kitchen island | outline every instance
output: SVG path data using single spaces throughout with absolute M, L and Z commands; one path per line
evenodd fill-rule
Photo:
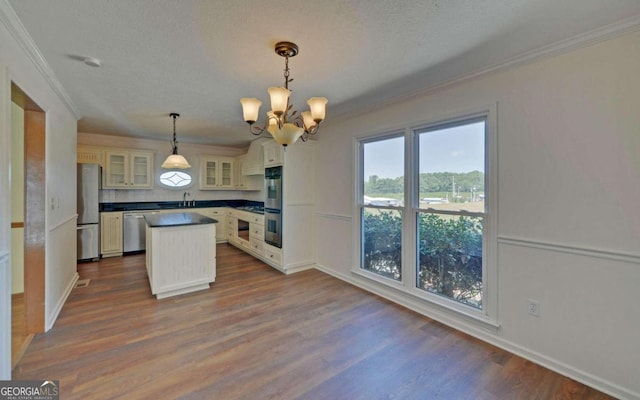
M 159 299 L 209 288 L 209 284 L 215 281 L 216 273 L 216 220 L 194 212 L 179 212 L 177 213 L 164 213 L 145 215 L 146 226 L 146 267 L 152 293 Z

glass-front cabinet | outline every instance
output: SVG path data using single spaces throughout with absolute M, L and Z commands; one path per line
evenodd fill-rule
M 200 189 L 235 189 L 234 174 L 234 159 L 230 157 L 221 157 L 201 156 Z
M 153 184 L 152 174 L 153 154 L 149 152 L 135 151 L 107 150 L 105 153 L 105 164 L 103 180 L 103 188 L 124 189 L 151 189 Z

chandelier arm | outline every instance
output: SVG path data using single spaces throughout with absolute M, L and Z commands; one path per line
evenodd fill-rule
M 263 134 L 266 129 L 266 123 L 265 126 L 261 127 L 254 124 L 251 124 L 250 127 L 250 131 L 252 134 L 257 136 Z M 268 120 L 267 123 L 268 125 Z
M 305 129 L 305 132 L 311 135 L 315 135 L 317 132 L 318 134 L 320 122 L 319 122 L 317 123 L 309 129 Z

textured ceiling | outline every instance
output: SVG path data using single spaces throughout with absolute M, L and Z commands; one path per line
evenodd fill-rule
M 302 111 L 309 96 L 326 96 L 329 100 L 327 117 L 358 111 L 407 93 L 426 88 L 500 64 L 533 50 L 640 14 L 640 0 L 267 0 L 179 0 L 8 0 L 80 113 L 78 131 L 169 140 L 172 127 L 169 112 L 181 113 L 177 128 L 179 141 L 236 146 L 244 146 L 253 138 L 243 120 L 239 98 L 257 97 L 263 100 L 263 112 L 268 107 L 267 86 L 282 85 L 283 59 L 274 53 L 273 46 L 279 40 L 295 41 L 300 47 L 300 54 L 290 60 L 294 106 Z M 87 67 L 81 60 L 88 55 L 103 60 L 100 68 Z

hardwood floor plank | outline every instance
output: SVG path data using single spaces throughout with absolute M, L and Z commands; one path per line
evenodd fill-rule
M 144 254 L 114 258 L 77 265 L 81 279 L 90 279 L 89 286 L 73 290 L 51 332 L 37 335 L 13 371 L 13 379 L 60 379 L 61 399 L 147 398 L 216 399 L 510 399 L 610 399 L 605 395 L 557 374 L 315 270 L 283 275 L 252 257 L 228 245 L 219 245 L 217 251 L 217 278 L 211 289 L 159 300 L 151 295 L 144 265 Z

